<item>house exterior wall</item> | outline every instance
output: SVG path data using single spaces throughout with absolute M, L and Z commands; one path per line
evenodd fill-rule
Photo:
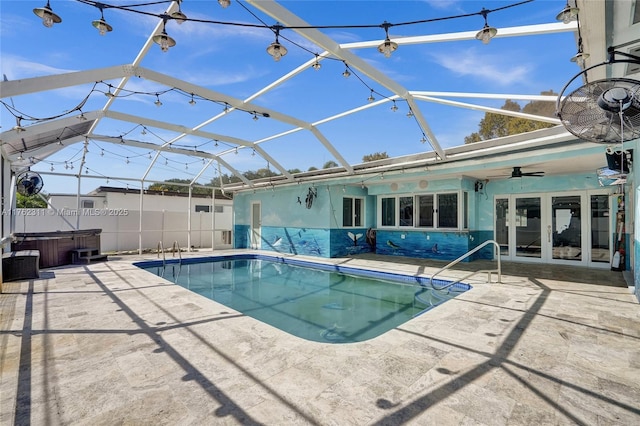
M 250 248 L 251 205 L 256 202 L 261 204 L 261 229 L 260 248 L 264 250 L 273 250 L 278 252 L 326 257 L 336 257 L 352 254 L 371 251 L 372 247 L 366 240 L 367 229 L 373 226 L 373 214 L 369 205 L 374 202 L 373 197 L 366 196 L 366 190 L 359 185 L 299 185 L 288 187 L 239 193 L 234 196 L 234 248 Z M 344 196 L 364 198 L 365 213 L 363 226 L 342 228 L 342 201 Z M 310 189 L 316 191 L 317 195 L 309 209 L 305 202 Z
M 316 183 L 318 196 L 311 209 L 305 209 L 304 200 L 308 186 L 301 185 L 237 193 L 235 199 L 235 248 L 249 247 L 251 203 L 259 201 L 262 211 L 261 249 L 326 257 L 337 257 L 369 250 L 379 254 L 435 259 L 448 261 L 456 259 L 484 242 L 495 238 L 495 200 L 496 196 L 565 194 L 605 194 L 610 195 L 609 236 L 604 236 L 614 242 L 617 237 L 615 219 L 615 194 L 620 186 L 601 187 L 594 170 L 557 176 L 511 178 L 490 176 L 480 181 L 482 185 L 476 192 L 478 179 L 465 177 L 439 179 L 426 171 L 371 178 L 361 183 Z M 459 200 L 467 199 L 467 227 L 461 225 L 456 229 L 441 229 L 410 227 L 383 227 L 378 222 L 379 201 L 382 197 L 448 193 L 459 193 Z M 366 201 L 365 226 L 355 229 L 342 227 L 342 197 L 351 195 L 363 196 Z M 493 259 L 494 247 L 490 244 L 465 260 Z M 631 224 L 627 214 L 627 225 L 622 237 L 628 247 Z M 625 269 L 632 268 L 631 256 L 625 256 Z M 367 237 L 369 228 L 375 229 L 375 242 Z M 297 203 L 298 196 L 303 201 L 302 205 Z M 604 262 L 600 267 L 609 267 Z

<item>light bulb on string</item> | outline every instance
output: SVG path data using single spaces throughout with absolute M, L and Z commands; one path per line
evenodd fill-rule
M 49 0 L 47 2 L 45 6 L 41 8 L 34 8 L 32 12 L 42 19 L 42 22 L 45 27 L 50 28 L 56 23 L 62 22 L 62 19 L 56 14 L 52 10 L 50 6 Z
M 342 72 L 343 77 L 347 78 L 351 76 L 348 65 L 347 65 L 345 61 L 345 69 L 343 73 Z
M 111 32 L 113 30 L 112 26 L 107 23 L 104 18 L 103 12 L 103 8 L 101 6 L 97 6 L 100 8 L 101 15 L 100 19 L 92 21 L 92 25 L 98 30 L 100 35 L 102 36 L 106 35 L 107 32 Z

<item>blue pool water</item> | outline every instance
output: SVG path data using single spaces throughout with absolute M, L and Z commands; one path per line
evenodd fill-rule
M 442 303 L 471 288 L 468 284 L 458 283 L 443 291 L 438 291 L 428 288 L 428 279 L 418 277 L 320 264 L 290 259 L 259 255 L 236 255 L 193 259 L 185 259 L 182 263 L 168 262 L 163 266 L 161 261 L 136 263 L 137 266 L 249 316 L 294 335 L 308 340 L 329 343 L 348 343 L 364 341 L 375 337 Z M 437 280 L 433 283 L 439 287 L 445 286 L 446 282 Z

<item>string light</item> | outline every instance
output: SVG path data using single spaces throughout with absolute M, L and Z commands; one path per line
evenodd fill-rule
M 92 25 L 98 30 L 100 35 L 102 36 L 106 35 L 107 32 L 111 32 L 113 29 L 111 25 L 110 25 L 104 20 L 103 9 L 102 5 L 98 5 L 97 7 L 99 7 L 101 14 L 101 18 L 98 20 L 93 20 Z
M 373 95 L 373 89 L 370 89 L 370 95 L 367 100 L 368 100 L 369 103 L 373 102 L 375 99 Z
M 395 42 L 393 42 L 389 39 L 388 30 L 391 25 L 385 21 L 382 25 L 385 31 L 385 41 L 378 46 L 378 51 L 388 58 L 391 56 L 391 53 L 398 49 L 398 44 Z
M 288 53 L 287 48 L 279 43 L 279 32 L 283 27 L 280 25 L 276 25 L 271 28 L 275 31 L 275 41 L 268 46 L 266 50 L 269 55 L 271 55 L 276 62 L 280 61 L 280 59 Z
M 351 71 L 350 73 L 349 68 L 347 64 L 345 62 L 345 69 L 343 73 L 342 72 L 343 77 L 347 78 L 351 76 Z
M 56 23 L 61 23 L 62 19 L 56 14 L 52 10 L 50 6 L 49 0 L 48 0 L 45 6 L 41 8 L 34 8 L 33 11 L 38 17 L 42 18 L 42 22 L 45 27 L 50 28 Z
M 167 52 L 170 48 L 176 45 L 176 41 L 167 34 L 166 29 L 166 23 L 168 16 L 163 15 L 163 28 L 161 34 L 157 34 L 152 37 L 152 40 L 157 44 L 158 44 L 163 52 Z
M 392 111 L 395 112 L 399 109 L 398 108 L 396 104 L 396 102 L 397 101 L 393 100 L 393 106 L 391 108 Z
M 178 10 L 172 13 L 171 16 L 176 22 L 180 25 L 186 21 L 188 19 L 186 15 L 181 11 L 181 7 L 180 7 L 182 0 L 176 0 L 178 5 Z

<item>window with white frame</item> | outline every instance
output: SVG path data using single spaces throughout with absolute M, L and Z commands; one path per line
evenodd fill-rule
M 210 211 L 210 206 L 208 205 L 195 205 L 195 212 L 204 212 L 209 213 Z
M 85 199 L 81 200 L 82 209 L 93 209 L 94 207 L 94 201 L 92 200 Z
M 363 226 L 363 219 L 364 201 L 362 198 L 352 197 L 343 197 L 343 227 L 359 227 Z
M 421 228 L 444 229 L 468 229 L 468 195 L 465 191 L 444 193 L 392 196 L 379 198 L 378 221 L 380 227 Z
M 217 213 L 223 213 L 224 210 L 224 206 L 220 205 L 215 205 L 214 208 L 214 212 Z

